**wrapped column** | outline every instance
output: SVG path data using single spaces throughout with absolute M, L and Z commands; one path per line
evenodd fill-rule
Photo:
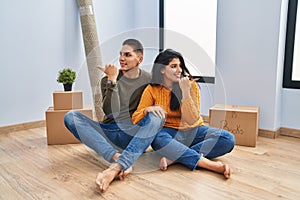
M 94 104 L 95 113 L 99 122 L 103 119 L 104 113 L 103 115 L 102 104 L 101 83 L 101 79 L 103 76 L 103 72 L 96 68 L 97 66 L 102 65 L 102 61 L 99 43 L 98 38 L 96 25 L 95 20 L 92 0 L 78 0 L 78 5 L 80 12 L 80 18 L 83 37 L 84 44 L 89 76 L 91 88 L 92 88 L 92 92 Z

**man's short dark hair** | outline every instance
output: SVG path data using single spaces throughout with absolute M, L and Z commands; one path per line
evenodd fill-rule
M 143 56 L 143 50 L 144 52 L 143 46 L 141 42 L 135 39 L 128 39 L 124 41 L 122 45 L 125 46 L 123 45 L 128 45 L 132 47 L 134 50 L 135 51 L 140 52 Z

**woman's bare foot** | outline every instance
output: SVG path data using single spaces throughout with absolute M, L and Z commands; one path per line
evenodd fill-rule
M 102 172 L 98 173 L 97 177 L 96 178 L 96 184 L 102 192 L 105 192 L 108 188 L 110 184 L 113 180 L 114 178 L 118 176 L 118 175 L 121 171 L 122 170 L 122 166 L 118 163 L 113 163 L 110 167 Z
M 198 162 L 197 166 L 200 167 L 213 171 L 217 172 L 218 173 L 223 174 L 226 179 L 230 178 L 231 172 L 230 168 L 228 164 L 225 164 L 219 161 L 212 161 L 204 157 L 198 161 Z
M 166 171 L 168 166 L 174 163 L 174 161 L 172 161 L 166 158 L 167 157 L 162 157 L 160 160 L 160 168 L 162 171 Z
M 219 161 L 217 161 L 216 164 L 216 168 L 214 170 L 219 173 L 224 175 L 224 177 L 228 179 L 229 177 L 230 179 L 231 172 L 230 168 L 228 164 L 225 164 Z
M 133 169 L 132 166 L 130 167 L 124 171 L 121 171 L 118 175 L 119 179 L 122 180 L 130 173 L 134 170 Z M 116 161 L 121 154 L 117 152 L 117 153 L 113 155 L 112 159 L 115 161 Z
M 231 170 L 228 164 L 224 164 L 222 163 L 224 166 L 224 170 L 223 175 L 224 173 L 225 178 L 229 179 L 231 174 Z
M 129 168 L 125 170 L 120 172 L 118 175 L 119 179 L 122 180 L 130 173 L 133 171 L 133 167 L 129 167 Z

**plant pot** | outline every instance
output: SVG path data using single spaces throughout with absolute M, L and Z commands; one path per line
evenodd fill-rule
M 63 84 L 64 88 L 64 91 L 72 91 L 72 83 L 68 84 Z

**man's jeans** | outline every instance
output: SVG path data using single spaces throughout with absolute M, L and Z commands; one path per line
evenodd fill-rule
M 193 170 L 197 167 L 197 163 L 201 158 L 203 156 L 210 159 L 218 157 L 230 152 L 231 152 L 234 147 L 235 143 L 235 138 L 233 134 L 225 130 L 214 128 L 207 126 L 199 126 L 192 129 L 182 131 L 171 128 L 164 127 L 156 136 L 152 144 L 152 148 L 160 154 L 166 157 L 171 160 L 185 165 Z
M 64 117 L 64 121 L 65 125 L 76 138 L 83 143 L 95 151 L 109 162 L 115 162 L 112 158 L 114 154 L 123 150 L 122 155 L 115 161 L 121 164 L 124 170 L 130 167 L 147 148 L 151 144 L 155 137 L 157 132 L 161 129 L 164 122 L 164 119 L 157 117 L 151 113 L 147 114 L 138 124 L 134 124 L 130 121 L 104 124 L 94 121 L 77 111 L 71 110 Z

